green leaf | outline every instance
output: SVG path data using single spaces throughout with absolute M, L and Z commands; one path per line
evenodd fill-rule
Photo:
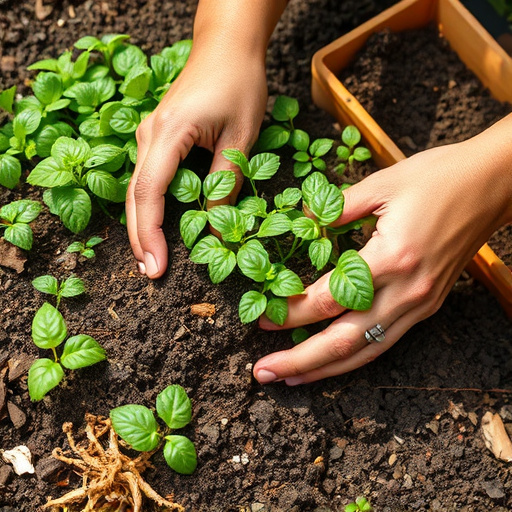
M 292 226 L 292 231 L 294 235 L 305 240 L 312 240 L 317 239 L 320 235 L 320 228 L 316 222 L 312 219 L 305 217 L 299 217 L 293 221 Z
M 320 238 L 322 239 L 314 240 L 310 245 L 308 251 L 309 256 L 312 263 L 318 270 L 320 270 L 325 267 L 329 260 L 332 250 L 332 242 L 327 238 Z
M 92 148 L 90 152 L 89 157 L 85 163 L 85 167 L 92 168 L 112 162 L 121 156 L 123 156 L 122 160 L 124 161 L 124 156 L 126 152 L 124 148 L 109 144 L 101 144 Z
M 51 71 L 55 72 L 59 71 L 59 68 L 57 59 L 43 59 L 32 64 L 27 67 L 27 70 L 40 70 Z
M 129 74 L 129 71 L 140 66 L 147 66 L 147 58 L 143 51 L 138 46 L 127 44 L 119 47 L 115 50 L 112 61 L 113 67 L 116 73 L 121 76 L 124 77 Z
M 6 240 L 14 245 L 26 250 L 31 250 L 33 242 L 33 234 L 31 228 L 27 224 L 21 223 L 16 223 L 12 225 L 7 227 L 4 232 L 4 236 L 5 240 Z
M 187 438 L 183 436 L 173 435 L 169 435 L 165 437 L 166 441 L 163 451 L 164 457 L 168 465 L 177 473 L 189 475 L 193 473 L 197 465 L 197 454 L 193 443 Z
M 286 297 L 299 294 L 304 291 L 304 286 L 299 276 L 289 269 L 284 269 L 278 273 L 275 279 L 270 282 L 269 289 L 276 295 L 280 297 Z
M 192 47 L 192 40 L 188 39 L 184 39 L 176 42 L 170 47 L 164 48 L 161 53 L 161 55 L 168 59 L 178 68 L 179 73 L 183 68 L 186 63 L 191 51 Z
M 118 193 L 118 183 L 116 178 L 106 171 L 92 170 L 86 174 L 88 188 L 97 196 L 105 200 L 115 201 Z
M 16 101 L 14 109 L 15 111 L 15 115 L 19 115 L 22 112 L 26 110 L 34 110 L 40 112 L 42 115 L 43 106 L 39 100 L 34 96 L 28 96 L 23 98 L 18 101 Z
M 52 389 L 58 385 L 64 377 L 64 372 L 60 364 L 49 359 L 37 359 L 29 369 L 27 381 L 30 399 L 33 401 L 39 401 Z
M 264 282 L 267 274 L 271 268 L 271 265 L 268 254 L 261 243 L 257 240 L 250 240 L 240 248 L 237 254 L 237 263 L 242 273 L 251 279 L 257 282 Z
M 307 152 L 310 142 L 310 138 L 308 134 L 304 130 L 296 129 L 292 131 L 290 139 L 288 143 L 298 151 Z
M 325 175 L 318 172 L 314 172 L 303 181 L 302 186 L 302 190 L 303 198 L 308 204 L 311 199 L 317 195 L 319 190 L 325 186 L 330 185 Z
M 46 301 L 35 314 L 32 324 L 32 338 L 36 346 L 43 349 L 48 349 L 57 347 L 67 337 L 67 329 L 64 319 L 59 311 L 53 306 Z
M 318 170 L 324 172 L 326 169 L 326 165 L 325 161 L 318 157 L 314 157 L 312 161 L 312 165 Z
M 222 242 L 216 237 L 212 235 L 208 235 L 199 241 L 194 247 L 190 254 L 190 258 L 194 263 L 203 264 L 209 263 L 214 257 L 216 253 L 220 250 L 224 249 Z
M 71 276 L 64 281 L 60 286 L 59 295 L 63 297 L 72 297 L 80 295 L 85 292 L 85 286 L 83 280 L 77 277 Z
M 310 162 L 295 162 L 293 167 L 294 171 L 294 175 L 296 178 L 300 178 L 305 176 L 311 172 L 312 168 L 312 163 Z
M 360 162 L 365 161 L 372 158 L 372 155 L 370 151 L 365 147 L 359 147 L 354 150 L 354 152 L 353 156 L 355 160 Z
M 98 342 L 88 335 L 81 334 L 69 338 L 65 343 L 63 352 L 61 358 L 61 362 L 64 367 L 70 369 L 77 369 L 87 367 L 106 359 L 106 354 L 104 349 L 100 346 Z
M 115 432 L 134 449 L 138 451 L 151 451 L 157 447 L 159 440 L 158 425 L 153 414 L 147 407 L 140 405 L 125 405 L 110 410 L 110 418 Z
M 82 252 L 85 248 L 84 244 L 81 242 L 73 242 L 67 247 L 66 252 L 72 253 L 77 252 Z
M 72 128 L 67 124 L 62 122 L 58 122 L 51 125 L 47 125 L 43 127 L 36 137 L 37 156 L 44 158 L 50 156 L 52 146 L 60 136 L 71 136 L 72 132 Z
M 208 212 L 208 219 L 213 228 L 218 230 L 225 242 L 239 242 L 247 231 L 248 229 L 248 217 L 242 212 L 235 207 L 227 205 L 221 205 L 211 208 Z
M 89 82 L 93 82 L 99 80 L 108 76 L 110 72 L 109 68 L 107 66 L 96 64 L 89 67 L 86 71 L 82 78 L 83 81 Z
M 203 211 L 189 210 L 183 214 L 180 220 L 180 233 L 183 239 L 185 245 L 188 249 L 192 248 L 197 238 L 206 225 L 208 218 L 207 213 Z
M 331 275 L 329 285 L 331 293 L 336 301 L 345 308 L 356 310 L 366 310 L 370 308 L 372 304 L 374 294 L 373 283 L 370 269 L 368 265 L 358 253 L 356 250 L 348 250 L 341 255 L 334 270 Z
M 138 66 L 131 69 L 126 76 L 124 82 L 120 85 L 119 90 L 123 95 L 140 100 L 143 99 L 149 88 L 152 72 L 150 68 L 146 65 Z
M 130 161 L 134 164 L 136 164 L 137 158 L 137 143 L 135 139 L 131 139 L 125 143 L 124 149 L 128 152 L 128 155 L 130 159 Z
M 252 177 L 251 172 L 249 168 L 249 162 L 244 154 L 240 151 L 236 149 L 227 149 L 222 151 L 222 155 L 228 160 L 238 166 L 241 170 L 244 176 L 248 177 Z
M 282 193 L 278 194 L 274 197 L 274 203 L 276 208 L 279 209 L 294 207 L 298 203 L 302 197 L 301 191 L 297 188 L 290 187 L 290 188 L 285 189 Z
M 170 185 L 169 190 L 176 198 L 179 202 L 188 203 L 193 202 L 199 198 L 201 191 L 201 182 L 198 176 L 192 171 L 185 168 L 179 168 L 176 173 Z
M 48 157 L 37 164 L 28 177 L 26 181 L 30 184 L 50 188 L 64 186 L 74 181 L 74 175 L 70 170 L 52 157 Z
M 294 119 L 298 115 L 299 111 L 299 105 L 297 100 L 293 98 L 286 96 L 277 96 L 272 112 L 272 117 L 277 121 L 285 122 Z
M 174 429 L 184 428 L 191 420 L 192 412 L 191 402 L 184 388 L 178 385 L 170 385 L 158 394 L 156 401 L 156 408 L 158 416 L 166 423 L 169 428 Z
M 299 151 L 295 153 L 292 158 L 298 162 L 305 163 L 303 162 L 308 162 L 310 161 L 310 157 L 308 153 L 305 151 Z
M 342 161 L 346 161 L 349 159 L 351 152 L 350 148 L 347 147 L 342 145 L 337 148 L 336 151 L 338 158 L 342 160 Z
M 16 86 L 9 87 L 10 88 L 0 92 L 0 108 L 1 108 L 12 114 L 13 112 L 13 107 L 14 99 L 16 92 Z
M 287 299 L 283 298 L 273 298 L 268 301 L 265 313 L 268 318 L 275 324 L 282 326 L 285 322 L 288 314 L 288 304 Z
M 91 51 L 95 49 L 101 47 L 102 43 L 101 42 L 98 38 L 91 36 L 85 36 L 81 38 L 73 45 L 78 49 Z
M 32 281 L 32 284 L 36 290 L 40 291 L 40 292 L 56 296 L 58 293 L 58 282 L 56 278 L 52 276 L 48 275 L 44 275 L 36 278 Z
M 131 36 L 124 34 L 106 34 L 101 38 L 101 42 L 105 45 L 107 45 L 108 51 L 112 54 L 117 48 L 122 46 L 123 42 L 129 39 Z
M 355 503 L 351 503 L 347 505 L 346 505 L 344 509 L 344 512 L 359 512 L 359 508 L 357 504 Z
M 208 264 L 208 271 L 212 283 L 217 284 L 221 282 L 231 274 L 236 265 L 236 255 L 230 250 L 224 247 L 214 252 Z
M 11 202 L 0 209 L 0 217 L 4 218 L 12 223 L 16 222 L 25 223 L 29 223 L 37 218 L 43 206 L 37 201 L 29 200 L 25 199 Z
M 272 125 L 262 131 L 259 136 L 254 149 L 256 151 L 268 151 L 281 148 L 290 140 L 290 130 L 282 125 Z
M 92 249 L 86 249 L 80 254 L 83 256 L 89 259 L 95 257 L 95 251 Z
M 41 121 L 42 116 L 40 111 L 36 110 L 24 110 L 16 115 L 13 121 L 13 132 L 16 137 L 23 140 L 26 136 L 35 132 L 39 126 Z
M 233 171 L 221 170 L 208 175 L 205 179 L 203 185 L 203 192 L 206 198 L 210 200 L 218 200 L 227 197 L 234 189 L 236 182 L 236 177 Z
M 84 140 L 80 138 L 78 139 L 63 136 L 58 138 L 52 146 L 51 155 L 61 167 L 68 169 L 78 165 L 82 165 L 88 159 L 91 150 L 89 144 Z
M 265 311 L 267 304 L 267 300 L 266 296 L 259 292 L 252 290 L 245 293 L 242 297 L 239 304 L 239 316 L 242 323 L 247 324 L 259 318 Z
M 85 246 L 89 248 L 93 247 L 103 242 L 104 240 L 103 238 L 95 236 L 93 236 L 86 242 Z
M 273 177 L 279 168 L 280 162 L 279 156 L 271 153 L 260 153 L 251 158 L 249 165 L 249 173 L 248 177 L 255 180 L 267 180 Z
M 361 135 L 358 129 L 354 125 L 346 126 L 342 133 L 341 137 L 344 144 L 350 148 L 351 148 L 358 144 L 361 140 Z
M 54 72 L 49 72 L 45 73 L 39 73 L 32 85 L 33 90 L 36 97 L 43 105 L 51 105 L 61 98 L 63 91 L 63 87 L 62 78 Z
M 237 208 L 246 214 L 264 218 L 267 216 L 266 209 L 267 211 L 267 202 L 262 198 L 252 196 L 248 196 L 242 200 L 238 203 Z
M 282 213 L 274 213 L 263 220 L 263 221 L 257 234 L 257 237 L 261 238 L 263 237 L 276 236 L 283 234 L 291 230 L 292 226 L 292 222 L 286 214 Z
M 150 59 L 150 63 L 152 71 L 153 71 L 152 84 L 151 86 L 153 91 L 162 86 L 169 83 L 174 79 L 177 74 L 178 70 L 171 61 L 160 55 L 153 55 Z
M 44 201 L 49 207 L 51 212 L 58 214 L 65 226 L 73 232 L 77 233 L 85 229 L 89 221 L 91 213 L 91 201 L 89 195 L 82 189 L 71 187 L 57 187 L 45 191 L 43 197 Z
M 329 152 L 332 147 L 334 142 L 332 139 L 324 138 L 319 138 L 314 141 L 309 148 L 310 154 L 316 157 L 320 157 L 323 156 Z
M 293 343 L 296 345 L 301 343 L 309 338 L 310 336 L 307 330 L 303 328 L 297 328 L 293 330 L 291 335 Z
M 336 220 L 342 214 L 344 203 L 344 197 L 339 188 L 334 185 L 327 185 L 322 187 L 318 190 L 316 195 L 312 196 L 307 202 L 307 205 L 318 220 L 320 226 L 325 226 Z
M 110 125 L 116 132 L 124 134 L 129 134 L 135 132 L 140 122 L 140 117 L 138 113 L 135 109 L 127 107 L 122 107 L 115 112 L 112 117 L 110 121 Z

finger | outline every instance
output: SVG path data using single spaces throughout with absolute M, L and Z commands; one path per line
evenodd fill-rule
M 393 330 L 388 336 L 389 327 L 393 326 L 401 316 L 411 309 L 411 302 L 405 301 L 397 305 L 394 300 L 397 296 L 397 287 L 390 286 L 382 289 L 376 297 L 372 309 L 363 312 L 351 311 L 344 314 L 323 331 L 291 349 L 274 353 L 264 357 L 257 362 L 254 368 L 254 374 L 259 383 L 267 383 L 279 379 L 287 379 L 291 377 L 303 375 L 340 360 L 346 360 L 365 347 L 368 343 L 364 335 L 365 331 L 380 323 L 386 330 L 386 336 L 385 341 L 378 345 L 387 345 L 392 341 Z

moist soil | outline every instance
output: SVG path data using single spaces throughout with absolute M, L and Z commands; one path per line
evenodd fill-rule
M 34 223 L 35 244 L 21 273 L 0 266 L 0 367 L 10 364 L 5 383 L 10 415 L 5 406 L 0 421 L 0 449 L 10 449 L 22 443 L 30 448 L 36 468 L 35 475 L 16 476 L 9 466 L 0 461 L 0 507 L 2 511 L 38 512 L 48 496 L 57 497 L 80 484 L 79 478 L 51 459 L 54 447 L 68 448 L 62 429 L 63 422 L 72 421 L 76 432 L 84 423 L 85 412 L 106 415 L 111 408 L 132 402 L 152 407 L 157 393 L 172 382 L 185 387 L 193 401 L 193 422 L 183 430 L 196 444 L 199 462 L 194 476 L 180 476 L 169 470 L 160 454 L 144 477 L 163 497 L 170 494 L 189 511 L 340 511 L 359 495 L 367 496 L 377 511 L 507 511 L 512 509 L 512 476 L 508 463 L 497 461 L 484 444 L 479 425 L 485 411 L 500 412 L 506 423 L 512 423 L 512 327 L 493 295 L 466 274 L 458 281 L 438 313 L 414 327 L 394 347 L 372 363 L 354 373 L 291 389 L 281 383 L 261 387 L 251 376 L 251 365 L 265 354 L 293 346 L 288 333 L 261 332 L 256 325 L 242 326 L 238 320 L 237 301 L 251 284 L 234 274 L 221 285 L 211 285 L 205 267 L 192 264 L 178 234 L 178 218 L 184 207 L 169 198 L 164 229 L 170 249 L 170 266 L 165 278 L 152 282 L 137 273 L 124 226 L 97 213 L 86 232 L 73 237 L 46 209 Z M 34 17 L 34 2 L 4 2 L 0 4 L 1 87 L 20 84 L 29 76 L 24 67 L 38 59 L 56 56 L 82 35 L 124 31 L 148 52 L 155 52 L 179 39 L 191 36 L 195 2 L 65 1 L 53 3 L 53 12 L 42 22 Z M 309 65 L 313 52 L 392 3 L 383 1 L 338 2 L 334 0 L 292 0 L 272 39 L 268 56 L 269 93 L 295 95 L 303 108 L 296 123 L 315 137 L 339 138 L 339 128 L 329 116 L 311 105 Z M 71 273 L 83 278 L 87 288 L 86 296 L 62 301 L 61 309 L 71 334 L 86 333 L 97 339 L 107 351 L 109 361 L 69 374 L 64 384 L 37 403 L 30 403 L 26 382 L 27 367 L 40 354 L 29 338 L 32 318 L 45 298 L 31 287 L 31 279 L 44 274 L 65 278 Z M 86 260 L 64 251 L 72 241 L 87 239 L 94 234 L 107 240 L 97 247 L 95 260 Z M 0 205 L 24 197 L 41 199 L 41 191 L 22 185 L 18 190 L 0 190 Z M 294 183 L 288 149 L 281 153 L 284 163 L 277 186 L 279 190 Z M 204 302 L 215 305 L 215 314 L 209 318 L 191 314 L 191 305 Z M 199 172 L 208 170 L 209 154 L 197 150 L 190 165 Z M 355 181 L 374 169 L 365 166 L 344 179 Z

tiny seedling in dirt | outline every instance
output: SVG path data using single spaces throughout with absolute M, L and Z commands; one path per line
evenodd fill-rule
M 341 137 L 343 144 L 338 147 L 336 151 L 338 157 L 342 162 L 336 166 L 335 169 L 339 174 L 343 174 L 347 168 L 351 168 L 354 161 L 361 162 L 368 160 L 372 157 L 371 153 L 367 148 L 362 146 L 356 147 L 361 142 L 361 134 L 356 126 L 350 125 L 344 128 Z
M 324 138 L 317 139 L 309 145 L 309 137 L 307 133 L 296 129 L 289 143 L 298 151 L 292 156 L 295 161 L 294 166 L 294 176 L 298 178 L 305 177 L 314 169 L 324 172 L 328 166 L 322 158 L 331 150 L 334 142 L 332 139 Z
M 60 283 L 55 277 L 48 275 L 36 277 L 32 282 L 32 284 L 36 290 L 46 294 L 54 295 L 56 298 L 56 308 L 58 309 L 62 297 L 71 298 L 83 294 L 85 291 L 85 286 L 83 280 L 74 276 L 71 276 Z
M 32 338 L 34 343 L 38 348 L 52 350 L 54 359 L 45 358 L 37 359 L 30 368 L 28 374 L 28 388 L 31 401 L 39 401 L 52 389 L 56 387 L 64 377 L 64 368 L 74 370 L 92 365 L 106 359 L 105 351 L 92 337 L 82 334 L 70 337 L 66 341 L 59 357 L 56 348 L 62 344 L 68 335 L 66 323 L 61 313 L 49 303 L 45 302 L 37 312 L 32 323 Z
M 12 202 L 0 208 L 0 229 L 5 229 L 3 236 L 6 240 L 14 245 L 26 250 L 31 250 L 33 243 L 33 233 L 29 223 L 37 218 L 43 206 L 39 202 L 25 199 Z
M 353 502 L 345 506 L 344 512 L 372 512 L 373 508 L 369 502 L 364 496 L 359 496 L 361 497 L 356 498 L 355 502 Z
M 297 328 L 292 331 L 291 335 L 293 343 L 296 345 L 301 343 L 308 339 L 310 336 L 309 332 L 304 328 Z
M 111 410 L 110 417 L 115 432 L 135 450 L 143 452 L 154 452 L 163 444 L 163 455 L 168 465 L 177 472 L 183 474 L 192 474 L 197 466 L 197 457 L 194 445 L 187 437 L 180 435 L 171 435 L 169 431 L 185 427 L 191 420 L 192 409 L 190 400 L 185 390 L 180 385 L 171 385 L 158 394 L 156 401 L 156 411 L 158 416 L 167 426 L 162 433 L 152 411 L 143 405 L 124 405 Z
M 104 241 L 104 239 L 94 236 L 96 237 L 92 237 L 87 241 L 85 243 L 77 241 L 72 243 L 67 247 L 66 251 L 70 253 L 78 253 L 86 258 L 90 259 L 96 256 L 95 252 L 93 248 L 94 247 Z

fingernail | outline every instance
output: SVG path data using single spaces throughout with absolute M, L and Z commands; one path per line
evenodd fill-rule
M 137 263 L 139 271 L 142 275 L 145 275 L 146 273 L 146 268 L 143 262 L 139 261 Z
M 257 371 L 256 378 L 260 384 L 267 384 L 273 382 L 277 379 L 277 375 L 274 373 L 270 371 L 264 369 Z
M 144 254 L 146 274 L 150 277 L 158 273 L 159 272 L 159 268 L 156 261 L 155 257 L 150 253 L 149 252 L 145 252 Z
M 303 377 L 299 376 L 295 376 L 295 377 L 286 378 L 285 381 L 288 386 L 295 386 L 303 383 L 304 381 Z

